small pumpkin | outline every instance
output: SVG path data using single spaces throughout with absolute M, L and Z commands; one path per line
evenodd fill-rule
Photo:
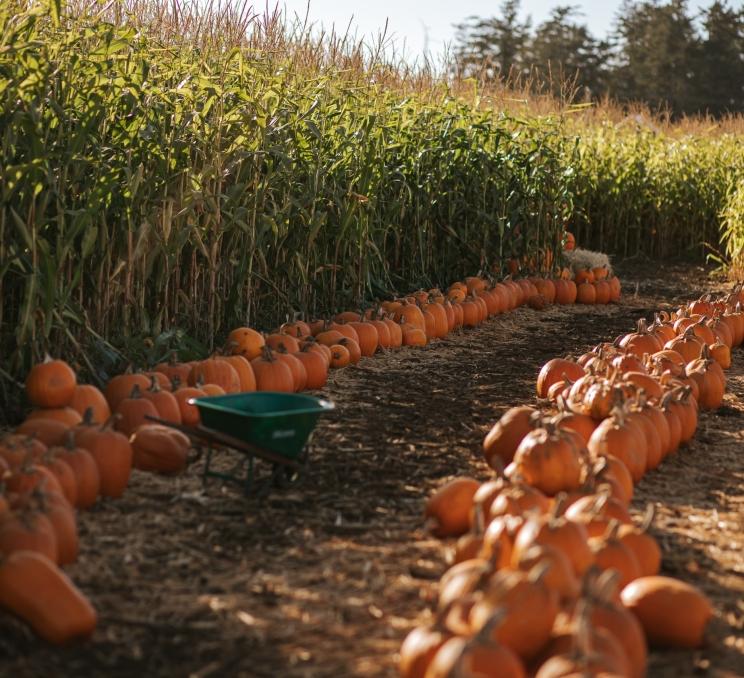
M 108 403 L 104 395 L 97 387 L 87 384 L 78 384 L 75 388 L 69 406 L 83 416 L 88 409 L 91 409 L 93 420 L 101 423 L 106 421 L 111 415 L 111 411 Z
M 473 498 L 480 484 L 472 478 L 466 477 L 460 477 L 448 482 L 431 494 L 426 503 L 424 514 L 430 522 L 433 534 L 438 537 L 460 536 L 466 533 L 470 527 L 470 514 L 473 503 Z
M 133 452 L 133 466 L 140 470 L 166 474 L 175 474 L 183 471 L 186 467 L 190 442 L 187 436 L 180 432 L 169 427 L 157 424 L 145 424 L 137 429 L 129 439 Z
M 229 352 L 234 355 L 240 355 L 251 361 L 260 356 L 265 345 L 265 340 L 262 334 L 251 328 L 245 327 L 240 327 L 231 331 L 226 340 L 226 347 Z
M 42 363 L 34 365 L 28 375 L 26 381 L 26 392 L 31 403 L 37 408 L 62 408 L 69 405 L 74 395 L 76 383 L 76 376 L 74 371 L 64 360 L 53 360 L 48 354 Z

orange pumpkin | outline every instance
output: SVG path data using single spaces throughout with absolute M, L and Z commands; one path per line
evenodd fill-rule
M 190 373 L 188 381 L 190 386 L 197 386 L 198 381 L 207 384 L 215 384 L 221 387 L 225 393 L 235 393 L 240 392 L 241 388 L 240 379 L 236 371 L 231 364 L 226 361 L 213 359 L 208 359 L 194 364 Z
M 53 360 L 48 354 L 44 361 L 34 366 L 29 373 L 26 380 L 26 390 L 29 399 L 34 406 L 41 408 L 62 408 L 69 405 L 74 394 L 76 383 L 76 374 L 67 363 L 61 360 Z
M 292 393 L 295 387 L 295 380 L 290 367 L 282 361 L 278 360 L 269 348 L 265 347 L 261 356 L 253 359 L 251 365 L 255 373 L 257 386 L 257 391 L 270 391 Z
M 108 420 L 111 415 L 111 411 L 108 403 L 105 397 L 101 391 L 93 385 L 83 384 L 78 384 L 75 388 L 69 406 L 83 416 L 89 408 L 92 410 L 92 420 L 102 423 Z
M 226 345 L 228 351 L 234 355 L 240 355 L 251 361 L 261 355 L 265 342 L 263 335 L 255 330 L 247 327 L 243 327 L 232 330 L 227 338 Z

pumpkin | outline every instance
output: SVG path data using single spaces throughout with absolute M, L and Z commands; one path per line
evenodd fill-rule
M 76 380 L 76 374 L 67 363 L 61 360 L 53 360 L 48 354 L 43 362 L 33 366 L 26 379 L 26 392 L 31 403 L 37 408 L 62 408 L 69 405 L 75 392 Z
M 240 392 L 241 388 L 240 379 L 236 371 L 231 364 L 226 361 L 213 359 L 209 359 L 194 363 L 188 379 L 189 386 L 199 386 L 199 382 L 218 385 L 225 393 L 235 393 Z
M 121 401 L 130 396 L 134 387 L 138 386 L 141 392 L 150 386 L 150 378 L 143 374 L 138 373 L 134 374 L 130 373 L 126 373 L 113 377 L 108 383 L 104 392 L 112 412 L 116 411 Z
M 492 500 L 488 509 L 489 520 L 504 515 L 525 515 L 529 512 L 536 512 L 540 514 L 547 513 L 550 507 L 550 500 L 537 488 L 522 482 L 514 482 L 508 487 L 504 489 Z
M 42 554 L 55 563 L 59 561 L 59 555 L 56 534 L 53 526 L 47 517 L 35 510 L 28 507 L 23 507 L 17 510 L 6 513 L 0 520 L 0 562 L 15 552 L 31 551 Z M 0 599 L 3 591 L 0 587 Z
M 574 501 L 566 508 L 565 517 L 570 520 L 583 524 L 590 538 L 601 536 L 605 534 L 612 520 L 618 521 L 620 524 L 631 523 L 631 518 L 626 505 L 623 501 L 611 496 L 607 486 L 599 487 L 596 493 L 585 495 Z
M 377 331 L 378 335 L 379 346 L 384 349 L 392 347 L 392 338 L 389 326 L 384 320 L 370 320 L 369 323 L 374 326 Z
M 526 674 L 523 664 L 513 652 L 503 645 L 490 641 L 477 638 L 469 640 L 461 637 L 452 637 L 442 644 L 429 664 L 424 678 L 448 678 L 456 676 L 460 678 L 525 678 Z
M 350 322 L 349 326 L 353 328 L 357 333 L 359 340 L 359 347 L 363 356 L 373 356 L 380 344 L 380 339 L 377 327 L 371 322 L 365 321 L 363 322 Z
M 69 428 L 67 425 L 62 422 L 51 419 L 38 418 L 25 421 L 17 428 L 15 432 L 38 440 L 46 446 L 58 445 L 62 443 Z
M 582 449 L 568 431 L 556 428 L 552 423 L 546 422 L 545 427 L 533 430 L 522 439 L 515 453 L 514 462 L 517 473 L 529 484 L 551 497 L 561 491 L 571 491 L 579 488 L 582 481 Z
M 93 385 L 83 384 L 78 384 L 75 388 L 69 406 L 83 416 L 88 409 L 92 410 L 93 421 L 104 422 L 111 416 L 111 411 L 108 403 L 105 397 L 101 391 Z
M 527 300 L 527 305 L 531 308 L 535 310 L 544 310 L 548 303 L 544 296 L 540 294 L 535 294 L 530 296 Z
M 294 353 L 298 352 L 300 348 L 299 341 L 293 336 L 283 333 L 275 333 L 273 334 L 269 334 L 265 339 L 266 345 L 270 347 L 275 352 L 279 352 L 281 347 L 285 353 Z
M 349 354 L 351 364 L 357 364 L 361 359 L 362 355 L 361 350 L 358 343 L 354 340 L 347 337 L 342 338 L 344 339 L 339 340 L 338 345 L 346 348 Z
M 663 349 L 660 341 L 654 333 L 649 330 L 645 319 L 641 318 L 638 323 L 636 332 L 625 335 L 620 342 L 620 346 L 640 358 L 647 354 L 652 355 Z
M 620 641 L 607 629 L 590 625 L 590 616 L 586 607 L 582 607 L 574 620 L 555 630 L 549 643 L 543 648 L 542 656 L 547 657 L 535 673 L 535 678 L 561 678 L 571 676 L 596 676 L 604 678 L 614 678 L 632 676 L 633 666 Z
M 307 379 L 306 384 L 306 388 L 310 390 L 320 389 L 326 384 L 328 373 L 328 364 L 324 356 L 317 352 L 312 350 L 310 345 L 306 344 L 302 348 L 295 356 L 303 365 L 305 369 Z
M 293 379 L 294 392 L 299 392 L 305 389 L 307 384 L 307 373 L 303 362 L 296 357 L 297 353 L 290 353 L 282 348 L 273 354 L 277 360 L 284 362 L 290 368 Z
M 632 477 L 634 482 L 639 482 L 645 472 L 647 464 L 647 442 L 641 429 L 633 422 L 628 420 L 621 408 L 616 408 L 611 416 L 601 422 L 591 436 L 587 446 L 591 454 L 595 457 L 612 455 L 625 464 Z
M 330 366 L 335 369 L 346 367 L 351 363 L 351 356 L 349 351 L 346 347 L 339 344 L 335 344 L 330 347 L 331 351 L 331 361 Z
M 54 531 L 57 543 L 58 557 L 58 565 L 66 565 L 76 562 L 79 552 L 79 539 L 75 515 L 71 505 L 63 494 L 53 491 L 42 490 L 35 494 L 35 501 L 41 514 L 47 517 Z
M 556 292 L 555 299 L 555 303 L 563 305 L 575 303 L 578 293 L 577 287 L 574 281 L 570 280 L 555 280 L 555 287 Z
M 31 421 L 39 419 L 48 419 L 60 422 L 69 428 L 78 424 L 82 421 L 81 415 L 76 411 L 69 407 L 63 407 L 61 408 L 55 408 L 34 410 L 27 415 L 27 421 Z
M 227 338 L 226 347 L 229 352 L 234 355 L 240 355 L 251 361 L 260 356 L 265 345 L 265 340 L 262 334 L 250 328 L 242 327 L 231 331 Z
M 523 572 L 529 572 L 539 565 L 543 564 L 547 566 L 543 579 L 545 586 L 556 593 L 561 601 L 570 601 L 576 598 L 580 592 L 580 585 L 579 580 L 574 572 L 568 556 L 561 550 L 553 546 L 545 544 L 540 546 L 535 546 L 520 553 L 516 567 Z
M 620 523 L 612 519 L 605 535 L 596 537 L 590 537 L 588 542 L 594 556 L 594 565 L 603 570 L 614 570 L 619 576 L 619 585 L 623 587 L 641 576 L 640 567 L 633 551 L 618 538 L 618 530 Z
M 698 403 L 701 409 L 717 409 L 722 403 L 725 391 L 726 378 L 720 365 L 710 357 L 710 351 L 708 346 L 703 346 L 700 358 L 689 363 L 686 368 L 686 375 L 692 378 L 697 382 L 699 389 Z
M 218 396 L 222 396 L 226 395 L 225 391 L 219 385 L 215 384 L 205 384 L 200 381 L 198 381 L 196 385 L 197 388 L 203 391 L 206 396 L 211 397 Z
M 268 391 L 292 393 L 295 387 L 295 381 L 290 367 L 282 361 L 278 360 L 269 348 L 265 347 L 261 356 L 253 359 L 251 363 L 256 378 L 257 388 L 258 391 Z
M 470 514 L 473 503 L 473 498 L 480 484 L 474 479 L 467 477 L 461 477 L 448 482 L 431 494 L 426 503 L 424 514 L 430 523 L 433 534 L 438 537 L 460 536 L 468 531 L 470 527 Z
M 552 628 L 559 611 L 558 594 L 547 586 L 545 577 L 550 565 L 546 562 L 541 562 L 528 572 L 514 571 L 501 571 L 492 578 L 482 596 L 474 605 L 470 614 L 471 627 L 478 632 L 483 628 L 498 610 L 502 610 L 502 620 L 494 626 L 490 634 L 491 639 L 508 647 L 524 660 L 528 661 L 535 657 L 549 639 Z
M 39 487 L 63 493 L 62 486 L 54 473 L 39 460 L 35 463 L 25 463 L 21 466 L 13 471 L 5 480 L 6 487 L 11 492 L 23 495 L 31 493 L 35 488 Z
M 401 325 L 389 318 L 383 318 L 383 321 L 386 325 L 390 333 L 391 341 L 390 348 L 400 348 L 403 344 L 403 334 Z
M 153 367 L 154 371 L 160 374 L 163 374 L 172 382 L 177 379 L 180 384 L 186 384 L 192 367 L 192 363 L 180 363 L 176 361 L 176 355 L 173 353 L 170 362 L 159 363 Z
M 109 420 L 103 424 L 81 427 L 75 431 L 75 444 L 89 452 L 97 467 L 99 476 L 99 491 L 101 496 L 115 498 L 122 496 L 129 482 L 132 466 L 133 452 L 127 436 L 113 429 L 113 421 Z M 178 402 L 172 394 L 168 393 L 175 401 L 178 408 Z
M 483 443 L 483 454 L 488 464 L 493 467 L 493 457 L 498 455 L 501 465 L 506 466 L 511 462 L 518 447 L 523 438 L 534 428 L 535 424 L 533 418 L 538 411 L 528 406 L 510 408 L 492 428 L 486 436 Z
M 200 416 L 199 411 L 196 405 L 191 403 L 190 400 L 206 397 L 207 395 L 203 390 L 193 387 L 183 387 L 174 390 L 173 394 L 177 401 L 179 406 L 182 424 L 189 426 L 197 426 L 200 422 Z
M 587 281 L 588 282 L 577 282 L 577 291 L 576 302 L 582 304 L 593 304 L 597 303 L 596 293 L 596 289 L 592 283 Z
M 402 345 L 407 346 L 411 346 L 424 347 L 428 342 L 427 335 L 423 330 L 403 325 L 402 328 Z
M 94 505 L 100 493 L 101 479 L 96 461 L 88 450 L 78 445 L 72 435 L 64 446 L 51 448 L 52 452 L 60 457 L 63 461 L 69 465 L 75 475 L 77 490 L 76 507 L 83 509 L 89 509 Z
M 307 336 L 311 336 L 311 330 L 309 325 L 301 320 L 299 320 L 292 322 L 288 322 L 281 325 L 279 329 L 280 333 L 289 335 L 299 339 Z
M 617 536 L 622 543 L 634 553 L 639 566 L 640 576 L 655 576 L 660 571 L 662 555 L 658 542 L 647 532 L 653 520 L 654 512 L 653 505 L 650 504 L 642 526 L 638 527 L 631 523 L 620 525 Z
M 115 428 L 126 435 L 130 435 L 141 425 L 148 421 L 147 417 L 158 417 L 159 413 L 154 403 L 143 397 L 139 386 L 135 385 L 129 398 L 122 400 L 116 409 L 117 418 Z
M 139 470 L 155 472 L 163 474 L 175 474 L 183 471 L 186 467 L 190 441 L 186 435 L 169 427 L 157 424 L 147 424 L 138 428 L 129 439 L 133 453 L 133 466 Z
M 40 459 L 47 449 L 47 447 L 44 443 L 37 439 L 24 434 L 8 434 L 0 438 L 0 457 L 4 460 L 11 471 L 14 470 L 27 462 L 32 463 Z
M 63 495 L 71 506 L 77 505 L 77 478 L 70 465 L 53 450 L 48 450 L 42 459 L 43 464 L 50 472 L 54 474 L 62 491 Z
M 157 416 L 161 419 L 175 423 L 181 424 L 181 413 L 178 401 L 172 392 L 162 389 L 155 377 L 151 377 L 151 384 L 149 388 L 141 394 L 143 398 L 150 401 L 155 407 L 157 411 Z
M 618 573 L 614 571 L 606 571 L 587 587 L 589 591 L 588 604 L 588 619 L 592 627 L 596 629 L 604 629 L 618 640 L 631 666 L 632 673 L 628 674 L 633 678 L 643 678 L 646 674 L 646 669 L 648 650 L 643 629 L 635 616 L 623 606 L 616 601 Z
M 64 645 L 75 639 L 86 638 L 92 635 L 97 623 L 96 612 L 88 600 L 50 558 L 42 554 L 24 550 L 0 559 L 0 607 L 14 614 L 30 626 L 34 632 L 44 640 L 56 645 Z
M 330 323 L 329 328 L 328 326 L 329 331 L 336 331 L 345 337 L 354 341 L 358 344 L 359 342 L 359 337 L 356 331 L 350 324 L 346 323 L 337 323 L 333 322 L 335 323 Z
M 622 603 L 638 618 L 650 644 L 655 647 L 696 648 L 702 645 L 705 628 L 713 613 L 712 605 L 706 596 L 698 589 L 687 583 L 667 577 L 659 576 L 639 577 L 622 589 L 621 594 Z
M 668 342 L 664 346 L 664 350 L 673 350 L 680 354 L 684 359 L 687 364 L 699 357 L 704 344 L 694 333 L 690 327 L 682 335 Z
M 516 566 L 523 554 L 534 545 L 548 545 L 557 548 L 567 555 L 576 574 L 581 577 L 595 560 L 593 554 L 588 544 L 588 535 L 583 525 L 559 516 L 563 503 L 559 501 L 555 505 L 551 513 L 544 516 L 531 516 L 520 529 L 515 539 L 512 555 L 512 564 Z
M 428 668 L 437 652 L 448 639 L 453 635 L 447 631 L 441 619 L 437 618 L 434 623 L 428 626 L 420 626 L 413 629 L 406 637 L 399 651 L 400 657 L 398 667 L 401 678 L 425 678 Z
M 571 360 L 559 359 L 552 359 L 542 367 L 537 380 L 537 394 L 539 398 L 547 398 L 550 387 L 557 382 L 568 379 L 573 382 L 577 381 L 580 377 L 585 376 L 586 372 L 582 366 Z
M 731 352 L 730 347 L 719 341 L 709 347 L 711 358 L 717 362 L 722 369 L 729 369 L 731 365 Z
M 229 363 L 233 368 L 237 374 L 239 379 L 239 392 L 251 392 L 256 390 L 256 382 L 254 373 L 250 363 L 246 358 L 241 355 L 235 355 L 231 356 L 215 356 L 215 359 Z
M 315 340 L 319 343 L 330 347 L 338 343 L 346 336 L 337 330 L 326 330 L 319 333 L 315 336 Z

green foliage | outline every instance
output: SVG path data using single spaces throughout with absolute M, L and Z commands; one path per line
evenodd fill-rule
M 454 99 L 443 87 L 441 94 L 409 98 L 331 65 L 308 73 L 281 53 L 244 49 L 203 49 L 188 43 L 165 42 L 157 34 L 89 15 L 63 17 L 59 27 L 41 6 L 28 10 L 0 9 L 0 126 L 2 130 L 0 347 L 9 371 L 21 375 L 42 350 L 75 352 L 82 365 L 91 342 L 102 336 L 128 355 L 148 357 L 133 345 L 179 327 L 208 349 L 218 344 L 231 327 L 248 323 L 267 329 L 295 310 L 311 316 L 421 284 L 442 283 L 482 269 L 500 271 L 507 257 L 558 246 L 570 176 L 560 164 L 565 141 L 557 118 L 519 120 Z M 511 234 L 520 225 L 520 239 Z
M 510 114 L 459 96 L 458 83 L 431 82 L 418 90 L 380 82 L 376 71 L 323 55 L 314 60 L 273 43 L 204 42 L 179 26 L 169 33 L 112 14 L 70 14 L 63 4 L 19 1 L 0 6 L 0 337 L 2 400 L 45 349 L 79 364 L 90 378 L 104 380 L 129 360 L 148 365 L 178 349 L 188 359 L 218 347 L 231 327 L 247 324 L 267 330 L 295 312 L 312 317 L 425 285 L 444 285 L 479 270 L 501 274 L 509 257 L 539 263 L 547 249 L 557 250 L 565 223 L 576 229 L 579 243 L 623 254 L 703 254 L 703 241 L 717 243 L 719 220 L 743 175 L 740 136 L 690 137 L 587 121 L 579 107 L 547 116 Z

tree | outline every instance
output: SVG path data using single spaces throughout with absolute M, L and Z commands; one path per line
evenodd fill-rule
M 716 0 L 703 14 L 703 25 L 706 35 L 700 43 L 697 87 L 701 109 L 715 115 L 744 110 L 744 11 L 734 11 L 725 4 Z
M 518 78 L 525 73 L 525 66 L 522 60 L 529 35 L 530 25 L 529 17 L 524 23 L 519 20 L 520 0 L 504 0 L 500 6 L 499 15 L 491 18 L 469 17 L 465 23 L 456 25 L 456 41 L 458 45 L 456 52 L 457 67 L 461 75 L 481 74 L 490 79 L 501 78 Z
M 642 100 L 654 107 L 668 107 L 677 112 L 685 112 L 697 109 L 700 103 L 695 91 L 696 69 L 699 65 L 697 52 L 699 44 L 692 20 L 687 11 L 686 0 L 671 0 L 665 4 L 648 1 L 634 3 L 627 0 L 622 5 L 616 29 L 619 46 L 619 64 L 613 75 L 613 95 L 625 100 Z
M 529 45 L 529 62 L 536 71 L 539 81 L 549 84 L 554 95 L 559 96 L 564 94 L 564 83 L 569 82 L 575 85 L 579 98 L 586 99 L 596 98 L 606 93 L 608 84 L 607 79 L 607 65 L 609 45 L 606 41 L 597 41 L 589 32 L 586 26 L 577 23 L 572 19 L 577 13 L 577 8 L 569 6 L 559 6 L 553 9 L 549 19 L 537 27 L 535 34 Z

